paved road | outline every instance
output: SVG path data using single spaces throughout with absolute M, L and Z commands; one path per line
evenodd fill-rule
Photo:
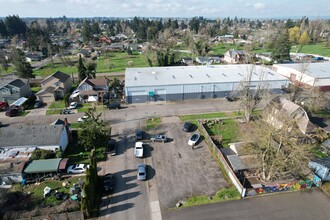
M 323 193 L 317 190 L 311 190 L 309 191 L 297 191 L 299 192 L 280 194 L 267 196 L 236 201 L 225 202 L 201 206 L 168 211 L 169 210 L 163 210 L 163 219 L 166 220 L 240 220 L 263 220 L 267 219 L 272 220 L 310 220 L 314 219 L 321 220 L 330 220 L 330 211 L 329 206 L 330 202 L 330 198 Z
M 99 171 L 99 175 L 103 175 L 107 173 L 114 173 L 116 180 L 115 192 L 110 196 L 103 197 L 100 207 L 100 219 L 105 219 L 120 220 L 124 219 L 137 220 L 146 220 L 150 219 L 149 200 L 147 186 L 147 182 L 138 181 L 136 177 L 136 166 L 140 163 L 144 163 L 143 159 L 134 158 L 133 153 L 133 146 L 135 141 L 134 132 L 140 125 L 139 121 L 123 123 L 116 124 L 112 128 L 112 134 L 114 138 L 118 140 L 117 155 L 111 157 L 103 164 L 99 164 L 103 169 Z
M 145 117 L 160 116 L 164 117 L 167 116 L 175 116 L 187 114 L 193 114 L 214 112 L 227 111 L 233 111 L 239 109 L 239 102 L 228 102 L 223 99 L 213 99 L 211 100 L 196 100 L 173 103 L 172 102 L 162 103 L 163 102 L 154 103 L 134 104 L 128 105 L 122 109 L 118 110 L 109 110 L 105 109 L 102 118 L 103 119 L 110 122 L 111 125 L 123 122 L 135 121 L 147 118 Z M 0 118 L 3 123 L 17 124 L 21 123 L 38 124 L 48 124 L 55 120 L 59 118 L 64 120 L 64 116 L 68 118 L 69 122 L 77 122 L 77 119 L 83 115 L 83 113 L 74 114 L 66 115 L 36 115 L 32 114 L 28 117 L 16 117 L 10 118 L 5 116 L 4 112 L 0 112 Z

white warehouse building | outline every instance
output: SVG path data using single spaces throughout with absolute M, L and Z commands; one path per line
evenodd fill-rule
M 129 103 L 138 103 L 158 101 L 179 101 L 191 99 L 198 99 L 219 98 L 229 96 L 232 91 L 236 91 L 240 88 L 240 83 L 244 80 L 249 72 L 253 71 L 251 82 L 251 89 L 257 85 L 262 75 L 265 86 L 273 93 L 282 93 L 281 88 L 286 87 L 290 81 L 287 78 L 266 67 L 247 64 L 243 65 L 189 66 L 165 67 L 131 68 L 127 68 L 125 74 L 125 89 L 126 101 Z
M 273 65 L 273 70 L 284 76 L 288 78 L 293 82 L 297 81 L 311 87 L 318 87 L 322 89 L 320 90 L 326 91 L 330 91 L 330 62 L 322 62 L 320 63 L 308 63 L 286 64 L 279 64 Z

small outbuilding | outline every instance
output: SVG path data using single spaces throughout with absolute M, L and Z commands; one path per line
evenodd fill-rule
M 330 157 L 326 157 L 328 158 L 317 159 L 314 161 L 310 161 L 308 165 L 309 168 L 313 170 L 316 175 L 321 178 L 322 181 L 330 181 Z

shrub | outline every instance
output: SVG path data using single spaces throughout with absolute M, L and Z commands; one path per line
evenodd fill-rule
M 55 152 L 51 150 L 39 149 L 37 149 L 33 151 L 31 157 L 32 161 L 33 160 L 48 159 L 55 158 Z

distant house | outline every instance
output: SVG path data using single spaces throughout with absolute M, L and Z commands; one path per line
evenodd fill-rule
M 220 63 L 221 61 L 219 57 L 197 57 L 196 60 L 197 63 L 205 65 L 207 64 Z
M 121 43 L 113 43 L 108 46 L 106 48 L 107 51 L 124 51 L 124 45 Z
M 218 37 L 219 38 L 221 42 L 230 44 L 234 43 L 234 36 L 232 35 L 225 35 Z
M 71 94 L 70 98 L 75 101 L 82 102 L 97 102 L 101 100 L 104 96 L 108 94 L 109 90 L 109 80 L 106 78 L 91 79 L 87 77 L 78 85 L 78 86 L 76 90 Z
M 308 167 L 313 170 L 316 175 L 321 178 L 322 181 L 330 181 L 330 157 L 326 157 L 328 158 L 317 159 L 309 162 Z
M 71 78 L 69 75 L 59 71 L 57 71 L 43 80 L 41 82 L 41 88 L 42 88 L 36 95 L 38 99 L 39 100 L 45 103 L 50 103 L 60 99 L 63 99 L 66 93 L 70 92 L 72 85 Z
M 78 57 L 86 58 L 90 58 L 91 56 L 91 52 L 89 50 L 85 49 L 81 49 L 77 54 Z
M 18 78 L 14 76 L 9 76 L 11 77 L 4 77 L 0 78 L 0 101 L 8 102 L 8 104 L 10 104 L 22 97 L 27 97 L 31 96 L 32 93 L 28 79 L 24 79 Z
M 244 63 L 246 55 L 244 51 L 240 50 L 231 49 L 225 53 L 224 56 L 224 61 L 228 63 L 233 64 Z
M 60 149 L 64 152 L 69 142 L 68 139 L 67 128 L 63 125 L 56 125 L 52 126 L 44 125 L 38 125 L 30 126 L 26 125 L 22 125 L 19 127 L 10 126 L 8 127 L 2 127 L 0 130 L 0 148 L 7 149 L 19 149 L 21 148 L 26 149 L 31 148 L 33 149 L 38 148 L 51 150 L 55 150 Z
M 256 54 L 256 58 L 266 61 L 271 62 L 272 60 L 272 56 L 270 52 L 267 53 L 267 52 L 264 53 Z
M 285 121 L 282 120 L 286 120 L 290 119 L 293 120 L 298 128 L 303 134 L 307 134 L 314 133 L 315 131 L 315 126 L 314 124 L 310 122 L 307 112 L 300 106 L 282 97 L 279 96 L 275 98 L 264 108 L 269 112 L 266 120 L 267 122 L 275 127 L 280 128 L 284 125 Z
M 189 57 L 184 57 L 183 56 L 182 61 L 183 64 L 188 66 L 193 65 L 193 59 Z
M 43 58 L 43 53 L 41 52 L 27 52 L 26 55 L 26 59 L 28 62 L 37 61 L 41 61 Z
M 111 39 L 109 37 L 105 36 L 101 36 L 101 38 L 100 36 L 98 42 L 101 43 L 105 43 L 110 44 L 111 43 Z

